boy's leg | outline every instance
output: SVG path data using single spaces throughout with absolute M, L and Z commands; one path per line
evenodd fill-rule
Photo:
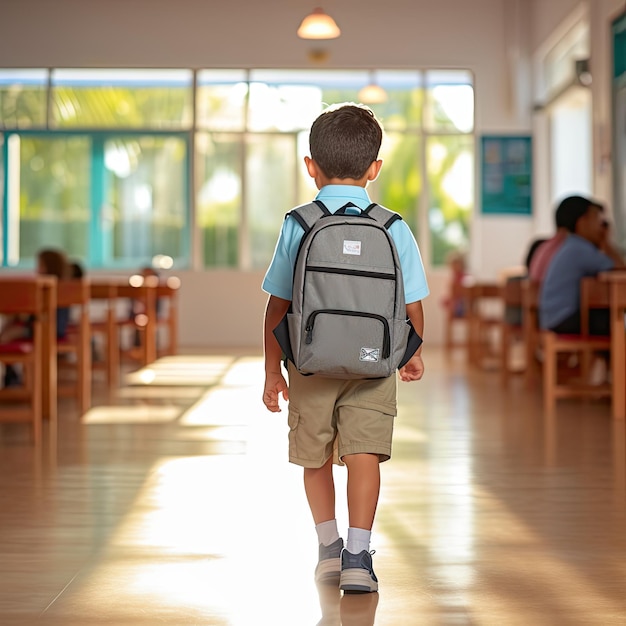
M 307 499 L 316 525 L 331 520 L 335 519 L 335 490 L 332 469 L 332 455 L 325 464 L 319 468 L 304 468 L 304 483 Z
M 318 583 L 332 583 L 337 584 L 340 574 L 340 557 L 343 546 L 343 540 L 338 536 L 335 514 L 335 490 L 332 469 L 332 455 L 321 468 L 304 468 L 304 482 L 306 494 L 316 527 L 319 543 L 319 555 L 318 564 L 315 571 L 315 578 Z
M 349 518 L 349 525 L 347 545 L 342 554 L 340 588 L 346 592 L 373 592 L 378 590 L 378 582 L 373 569 L 371 554 L 369 550 L 371 533 L 379 496 L 380 482 L 379 455 L 367 453 L 346 454 L 342 459 L 348 469 L 348 481 L 347 485 Z
M 349 519 L 349 527 L 371 530 L 373 523 L 379 497 L 380 483 L 380 477 L 379 458 L 377 454 L 362 453 L 345 455 L 342 459 L 348 469 L 347 492 Z

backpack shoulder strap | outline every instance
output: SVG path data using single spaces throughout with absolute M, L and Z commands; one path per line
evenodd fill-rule
M 383 225 L 385 229 L 389 229 L 392 224 L 397 221 L 402 219 L 401 215 L 373 202 L 362 212 L 372 218 L 379 223 Z
M 331 214 L 327 207 L 319 200 L 314 200 L 313 202 L 297 207 L 286 214 L 285 218 L 290 216 L 294 218 L 304 230 L 305 234 L 309 232 L 317 220 L 324 216 L 329 216 Z

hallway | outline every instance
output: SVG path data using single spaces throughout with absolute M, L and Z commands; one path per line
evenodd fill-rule
M 544 425 L 539 392 L 526 392 L 522 380 L 514 379 L 505 394 L 497 372 L 468 371 L 461 351 L 450 360 L 437 348 L 425 348 L 426 376 L 420 383 L 400 384 L 393 459 L 382 466 L 382 492 L 372 541 L 380 594 L 341 597 L 335 588 L 316 589 L 312 578 L 317 556 L 316 537 L 301 485 L 301 469 L 287 464 L 286 413 L 270 414 L 261 403 L 263 363 L 260 355 L 191 355 L 160 360 L 150 369 L 131 376 L 113 400 L 95 397 L 101 404 L 79 421 L 68 403 L 60 412 L 58 452 L 35 450 L 27 443 L 25 426 L 3 424 L 0 435 L 0 624 L 111 625 L 347 626 L 480 625 L 605 625 L 626 623 L 626 437 L 623 423 L 612 423 L 607 402 L 562 402 L 552 423 Z M 339 503 L 344 505 L 345 475 L 342 467 L 336 471 Z M 338 510 L 339 530 L 348 527 L 345 507 Z

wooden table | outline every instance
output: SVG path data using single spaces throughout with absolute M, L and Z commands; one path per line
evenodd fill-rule
M 485 310 L 485 305 L 497 302 L 500 309 L 503 302 L 501 285 L 493 282 L 472 282 L 465 285 L 466 300 L 468 321 L 468 363 L 480 367 L 485 367 L 486 359 L 489 355 L 489 344 L 488 330 L 501 325 L 503 312 L 498 310 L 495 315 Z

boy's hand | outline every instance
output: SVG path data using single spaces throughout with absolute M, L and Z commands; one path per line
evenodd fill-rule
M 280 372 L 267 372 L 265 382 L 263 401 L 268 410 L 272 412 L 280 412 L 281 410 L 278 401 L 279 394 L 282 393 L 284 400 L 288 400 L 288 386 L 283 376 Z
M 405 382 L 409 382 L 419 380 L 421 379 L 424 373 L 424 365 L 420 355 L 414 355 L 399 371 L 400 379 Z

